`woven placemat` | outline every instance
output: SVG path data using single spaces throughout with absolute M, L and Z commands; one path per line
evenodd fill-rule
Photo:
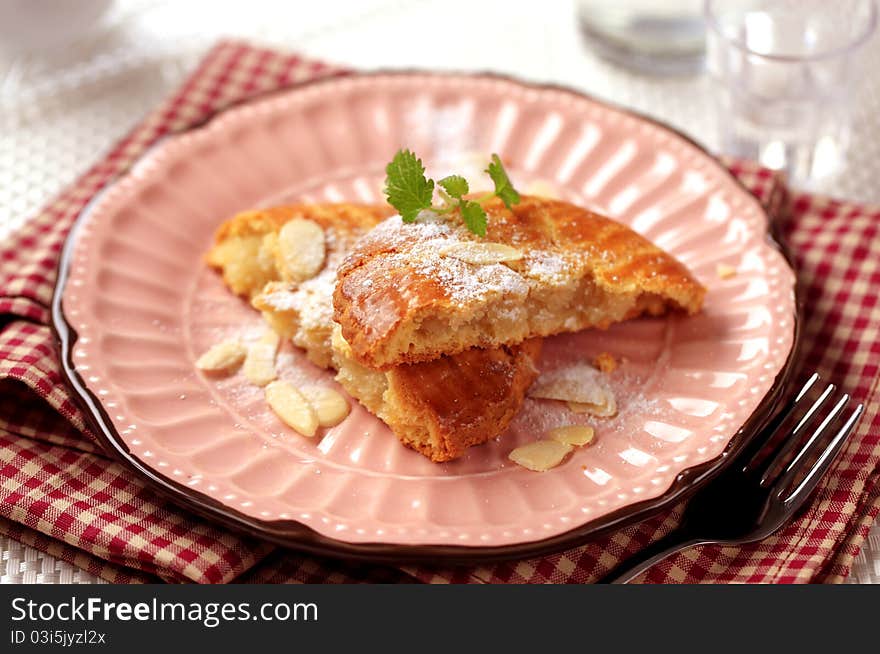
M 0 552 L 2 552 L 2 563 L 0 563 L 0 584 L 104 584 L 109 583 L 82 569 L 5 536 L 0 536 Z

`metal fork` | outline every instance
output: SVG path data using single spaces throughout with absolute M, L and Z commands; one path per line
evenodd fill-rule
M 610 571 L 599 583 L 626 583 L 669 555 L 693 546 L 709 544 L 738 545 L 759 541 L 773 534 L 791 519 L 804 505 L 854 429 L 863 409 L 861 403 L 851 412 L 824 448 L 824 436 L 837 425 L 850 398 L 846 393 L 838 396 L 834 384 L 829 384 L 810 405 L 807 396 L 819 380 L 819 374 L 813 374 L 796 395 L 722 473 L 694 496 L 686 506 L 680 525 L 671 532 Z M 804 443 L 803 438 L 806 429 L 820 417 L 820 409 L 830 401 L 835 403 Z

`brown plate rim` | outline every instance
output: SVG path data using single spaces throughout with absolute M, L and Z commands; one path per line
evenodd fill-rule
M 146 482 L 155 491 L 182 507 L 240 533 L 261 538 L 279 545 L 318 555 L 389 564 L 418 563 L 472 564 L 543 556 L 581 545 L 609 532 L 644 520 L 689 497 L 721 472 L 765 426 L 788 394 L 793 370 L 801 348 L 803 295 L 791 254 L 782 241 L 775 223 L 765 207 L 758 202 L 768 224 L 767 241 L 780 252 L 795 275 L 795 311 L 793 344 L 785 363 L 757 409 L 731 439 L 723 452 L 709 461 L 683 470 L 664 493 L 655 498 L 632 504 L 553 537 L 502 546 L 443 545 L 435 544 L 413 545 L 377 542 L 353 543 L 330 538 L 294 520 L 263 521 L 244 514 L 210 497 L 159 473 L 132 454 L 116 430 L 98 397 L 89 389 L 73 363 L 72 351 L 78 335 L 64 314 L 62 298 L 69 272 L 77 232 L 106 190 L 132 167 L 112 179 L 89 201 L 76 218 L 67 237 L 59 260 L 56 283 L 51 305 L 51 326 L 60 360 L 62 377 L 104 448 L 127 469 Z M 654 118 L 562 85 L 525 81 L 508 75 L 491 72 L 422 71 L 414 69 L 349 73 L 340 75 L 358 77 L 428 75 L 442 77 L 463 77 L 496 79 L 538 90 L 552 90 L 571 94 L 650 123 L 689 143 L 707 155 L 720 170 L 751 196 L 750 191 L 707 149 L 680 131 Z M 331 82 L 341 74 L 334 74 L 257 95 L 227 106 L 201 121 L 166 138 L 200 128 L 232 108 L 276 95 Z M 158 141 L 139 157 L 139 162 L 157 147 Z

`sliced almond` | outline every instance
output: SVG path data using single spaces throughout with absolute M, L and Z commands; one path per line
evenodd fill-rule
M 301 282 L 312 278 L 323 268 L 326 253 L 325 236 L 322 228 L 311 220 L 293 219 L 282 226 L 277 238 L 278 265 L 281 276 L 287 281 Z
M 737 273 L 736 268 L 727 264 L 718 264 L 716 267 L 716 273 L 719 278 L 724 279 L 728 279 L 734 277 Z
M 501 243 L 470 241 L 461 241 L 446 246 L 439 252 L 443 255 L 476 265 L 485 265 L 518 260 L 522 259 L 524 255 L 520 250 Z
M 224 341 L 213 346 L 199 357 L 196 362 L 196 367 L 201 370 L 208 372 L 232 372 L 240 366 L 245 358 L 247 350 L 239 341 Z
M 333 427 L 342 422 L 350 412 L 350 405 L 344 396 L 332 388 L 318 386 L 302 387 L 299 391 L 308 401 L 316 415 L 319 424 L 323 427 Z
M 317 430 L 319 423 L 317 415 L 303 395 L 291 384 L 285 381 L 273 381 L 266 386 L 265 393 L 267 403 L 283 422 L 305 437 L 313 437 Z
M 248 347 L 247 354 L 244 361 L 243 371 L 245 376 L 250 382 L 259 386 L 264 386 L 276 378 L 275 360 L 280 338 L 274 331 L 267 331 L 259 340 Z
M 566 401 L 572 411 L 591 414 L 602 417 L 609 417 L 617 414 L 616 399 L 610 387 L 602 374 L 590 365 L 582 362 L 541 375 L 528 392 L 530 397 Z
M 605 404 L 580 403 L 576 402 L 567 402 L 567 406 L 573 413 L 582 414 L 589 414 L 594 416 L 603 418 L 614 417 L 617 413 L 617 406 L 614 398 L 612 395 Z
M 592 427 L 584 425 L 569 425 L 556 428 L 549 431 L 548 436 L 553 440 L 568 445 L 576 447 L 581 447 L 590 444 L 595 437 L 595 433 Z
M 554 440 L 539 440 L 516 448 L 509 455 L 509 459 L 518 464 L 530 470 L 540 472 L 546 471 L 560 464 L 572 450 L 573 446 Z

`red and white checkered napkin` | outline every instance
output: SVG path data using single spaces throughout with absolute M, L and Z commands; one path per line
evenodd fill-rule
M 223 43 L 214 48 L 181 89 L 118 144 L 114 150 L 0 248 L 0 532 L 115 582 L 175 581 L 328 582 L 372 581 L 491 582 L 584 582 L 596 578 L 632 552 L 667 532 L 678 520 L 680 508 L 587 545 L 545 558 L 473 568 L 443 569 L 359 566 L 283 551 L 255 539 L 228 532 L 182 510 L 149 490 L 102 451 L 62 383 L 48 322 L 57 261 L 65 235 L 78 213 L 99 188 L 119 175 L 157 138 L 200 122 L 216 110 L 254 94 L 340 71 L 321 64 L 237 43 Z M 856 434 L 823 485 L 809 510 L 780 534 L 747 548 L 698 547 L 666 560 L 646 574 L 649 582 L 740 582 L 841 581 L 880 507 L 880 404 L 877 400 L 880 358 L 880 257 L 880 210 L 801 194 L 793 197 L 783 230 L 794 252 L 806 295 L 804 370 L 816 370 L 839 383 L 868 407 Z M 785 188 L 774 174 L 743 162 L 731 162 L 732 171 L 763 201 L 776 212 L 786 200 Z

